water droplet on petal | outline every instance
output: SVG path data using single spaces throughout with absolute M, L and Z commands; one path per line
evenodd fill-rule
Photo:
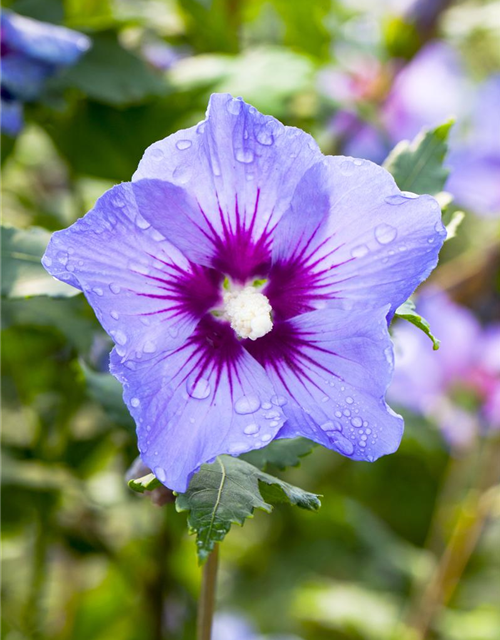
M 155 467 L 154 472 L 155 475 L 157 479 L 161 482 L 165 482 L 166 480 L 166 474 L 165 470 L 161 467 Z
M 346 403 L 351 404 L 353 404 L 354 401 L 352 397 L 348 396 L 346 398 Z
M 244 428 L 244 433 L 247 435 L 253 435 L 257 434 L 260 430 L 260 426 L 257 424 L 250 424 Z
M 380 244 L 388 244 L 392 242 L 396 238 L 397 234 L 397 230 L 390 225 L 383 223 L 375 227 L 375 237 Z
M 254 394 L 246 395 L 235 402 L 234 406 L 235 412 L 241 415 L 250 414 L 255 412 L 259 409 L 261 405 L 260 400 L 258 396 Z
M 148 228 L 152 225 L 140 215 L 137 215 L 136 219 L 136 223 L 137 227 L 143 230 L 149 229 Z
M 59 252 L 57 256 L 57 258 L 58 262 L 62 264 L 64 266 L 67 264 L 69 257 L 67 253 L 65 252 Z
M 352 257 L 357 258 L 361 258 L 368 254 L 369 250 L 367 246 L 365 245 L 360 245 L 352 249 L 351 253 Z
M 241 148 L 243 149 L 237 149 L 235 153 L 236 160 L 240 162 L 245 164 L 249 164 L 253 162 L 254 158 L 254 154 L 252 150 L 250 149 L 245 149 Z
M 326 432 L 333 431 L 341 431 L 342 429 L 340 423 L 336 422 L 328 421 L 320 426 L 321 429 Z
M 191 140 L 183 139 L 185 140 L 181 140 L 177 141 L 176 145 L 177 149 L 181 150 L 185 150 L 191 147 L 193 145 L 192 144 Z
M 242 100 L 237 98 L 231 98 L 227 103 L 227 109 L 230 113 L 234 115 L 238 115 L 240 113 L 242 106 Z
M 151 157 L 157 161 L 160 161 L 163 157 L 163 151 L 158 147 L 154 147 L 151 151 L 150 153 Z
M 264 415 L 266 419 L 271 420 L 276 419 L 280 417 L 280 413 L 277 411 L 273 410 Z
M 272 439 L 272 435 L 270 434 L 265 434 L 261 436 L 262 443 L 263 442 L 267 442 L 271 440 Z M 278 425 L 273 425 L 271 422 L 271 426 L 276 426 Z
M 52 264 L 52 260 L 50 257 L 46 256 L 44 256 L 42 260 L 42 262 L 45 266 L 50 267 Z
M 401 192 L 403 193 L 394 194 L 386 197 L 385 200 L 386 203 L 392 205 L 400 205 L 415 197 L 415 194 L 410 194 L 410 192 Z
M 270 402 L 265 402 L 261 404 L 262 408 L 262 409 L 266 410 L 271 409 L 272 406 Z
M 118 320 L 119 319 L 119 315 L 117 311 L 116 310 L 112 310 L 110 313 L 110 315 L 114 320 Z
M 362 419 L 358 417 L 355 417 L 351 419 L 351 423 L 354 427 L 358 428 L 362 427 L 363 423 Z
M 198 399 L 203 399 L 207 398 L 210 394 L 211 390 L 210 384 L 207 380 L 203 378 L 198 378 L 195 374 L 188 379 L 186 385 L 188 393 L 192 398 Z
M 350 160 L 346 160 L 341 163 L 340 168 L 342 175 L 347 176 L 348 176 L 352 175 L 355 170 L 355 166 L 354 163 Z
M 349 417 L 351 415 L 351 411 L 348 409 L 344 409 L 343 414 L 344 416 Z
M 271 401 L 274 405 L 279 406 L 283 406 L 287 403 L 287 399 L 283 396 L 279 395 L 276 395 L 271 397 Z
M 337 432 L 333 432 L 329 437 L 334 446 L 338 449 L 339 452 L 345 455 L 350 456 L 354 451 L 354 447 L 352 443 L 346 438 Z
M 154 353 L 156 350 L 156 345 L 151 341 L 146 341 L 143 347 L 143 352 L 148 353 Z
M 340 411 L 336 411 L 335 414 L 335 415 L 337 418 L 341 418 L 342 417 L 342 413 Z
M 140 401 L 139 398 L 135 397 L 134 396 L 131 400 L 131 406 L 135 408 L 136 408 L 140 405 Z
M 103 292 L 102 288 L 98 287 L 94 287 L 93 290 L 94 293 L 99 296 L 103 296 Z
M 196 128 L 196 133 L 201 134 L 203 134 L 205 130 L 206 126 L 206 121 L 203 121 L 199 123 Z
M 119 330 L 111 332 L 110 331 L 111 334 L 114 338 L 118 345 L 125 345 L 127 342 L 127 337 L 123 331 Z
M 110 283 L 109 287 L 111 291 L 113 294 L 117 294 L 120 293 L 121 289 L 122 288 L 118 285 L 114 283 Z

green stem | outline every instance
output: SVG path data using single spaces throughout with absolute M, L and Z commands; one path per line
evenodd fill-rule
M 216 545 L 203 568 L 203 573 L 200 597 L 198 607 L 197 630 L 197 640 L 211 640 L 213 618 L 215 606 L 215 602 L 216 582 L 218 566 L 218 545 Z

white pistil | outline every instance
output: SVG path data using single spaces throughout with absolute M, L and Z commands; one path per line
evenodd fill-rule
M 230 322 L 231 326 L 239 337 L 255 340 L 265 335 L 271 331 L 273 327 L 271 316 L 272 308 L 267 297 L 258 291 L 253 286 L 249 286 L 239 291 L 228 291 L 223 294 L 224 308 L 224 317 Z

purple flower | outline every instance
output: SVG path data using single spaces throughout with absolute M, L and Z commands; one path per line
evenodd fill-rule
M 394 144 L 403 139 L 413 139 L 423 127 L 435 127 L 454 116 L 458 118 L 463 116 L 471 97 L 460 58 L 454 50 L 443 42 L 435 41 L 428 44 L 417 54 L 413 60 L 400 71 L 396 78 L 383 110 L 382 116 L 387 130 Z
M 10 12 L 1 12 L 1 60 L 2 122 L 2 131 L 11 135 L 16 135 L 22 127 L 22 102 L 32 101 L 38 97 L 47 79 L 56 73 L 59 68 L 74 65 L 81 56 L 90 46 L 90 40 L 83 34 L 58 26 L 41 22 Z
M 454 196 L 459 204 L 483 215 L 500 214 L 500 120 L 498 113 L 500 102 L 500 73 L 488 79 L 478 92 L 468 138 L 456 145 L 456 149 L 450 154 L 449 163 L 452 170 L 449 178 L 446 187 Z
M 346 110 L 339 110 L 332 119 L 329 127 L 341 148 L 345 154 L 370 160 L 374 162 L 381 163 L 388 155 L 390 148 L 382 133 L 373 125 L 362 120 L 355 112 Z
M 182 492 L 199 466 L 223 453 L 235 455 L 267 445 L 273 438 L 305 436 L 356 460 L 373 460 L 396 449 L 402 435 L 403 420 L 389 409 L 383 398 L 392 373 L 392 348 L 386 321 L 434 267 L 445 235 L 438 204 L 432 197 L 401 193 L 387 171 L 369 162 L 345 157 L 323 157 L 311 136 L 265 116 L 241 100 L 224 94 L 212 96 L 206 120 L 191 129 L 180 131 L 148 148 L 131 183 L 120 184 L 106 193 L 83 219 L 53 236 L 42 262 L 52 275 L 84 291 L 99 320 L 116 344 L 111 355 L 111 371 L 124 385 L 124 398 L 136 422 L 142 460 L 167 487 Z
M 398 323 L 393 331 L 396 345 L 396 364 L 393 382 L 389 390 L 389 396 L 393 401 L 418 413 L 434 419 L 441 427 L 446 438 L 453 447 L 465 447 L 470 444 L 482 422 L 485 427 L 500 428 L 500 323 L 484 330 L 469 310 L 454 303 L 443 292 L 432 290 L 423 295 L 419 300 L 418 310 L 430 323 L 433 330 L 441 340 L 441 346 L 438 352 L 433 351 L 431 343 L 425 335 L 409 323 Z M 477 415 L 469 406 L 460 406 L 464 399 L 473 404 L 479 412 L 479 422 Z

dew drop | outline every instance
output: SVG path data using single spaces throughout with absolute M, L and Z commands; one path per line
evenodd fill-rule
M 143 230 L 147 229 L 151 226 L 149 222 L 142 217 L 141 215 L 137 215 L 136 219 L 136 223 L 137 227 Z
M 261 436 L 262 443 L 263 442 L 268 442 L 272 439 L 272 435 L 270 434 L 265 434 Z M 276 426 L 278 425 L 273 425 L 271 422 L 271 426 Z
M 201 135 L 202 134 L 204 133 L 206 126 L 206 121 L 203 121 L 199 123 L 196 128 L 196 133 Z
M 110 289 L 113 294 L 117 294 L 120 293 L 121 289 L 121 288 L 118 284 L 114 283 L 110 283 L 109 287 Z
M 337 431 L 341 432 L 342 428 L 339 422 L 328 421 L 320 426 L 321 429 L 326 432 L 333 431 Z
M 64 266 L 67 264 L 69 257 L 67 253 L 65 252 L 59 252 L 57 256 L 57 258 L 58 262 L 62 264 Z
M 192 142 L 190 140 L 184 139 L 185 140 L 181 140 L 177 141 L 176 145 L 177 149 L 181 150 L 185 150 L 191 147 L 192 146 Z
M 351 423 L 354 427 L 358 428 L 362 427 L 363 423 L 362 419 L 358 417 L 355 417 L 351 419 Z
M 250 424 L 244 428 L 244 433 L 247 435 L 253 435 L 257 434 L 260 430 L 260 426 L 257 424 Z
M 333 432 L 329 437 L 332 442 L 339 452 L 347 456 L 351 455 L 354 451 L 354 447 L 352 443 L 346 438 L 337 432 Z
M 112 310 L 110 313 L 110 315 L 114 320 L 118 320 L 119 319 L 119 315 L 117 311 L 116 310 Z
M 252 150 L 250 149 L 245 149 L 241 148 L 243 149 L 237 149 L 235 153 L 236 160 L 240 162 L 245 164 L 249 164 L 253 162 L 254 158 L 254 154 Z
M 136 408 L 140 405 L 140 401 L 139 398 L 135 397 L 134 396 L 131 400 L 131 406 L 135 408 Z
M 94 287 L 93 290 L 94 293 L 99 296 L 103 296 L 103 292 L 102 288 L 98 287 Z
M 112 332 L 112 334 L 118 344 L 124 346 L 127 342 L 127 337 L 123 331 L 119 330 Z
M 231 98 L 227 103 L 227 109 L 230 113 L 234 115 L 238 115 L 240 112 L 242 107 L 242 103 L 241 99 L 233 98 Z
M 154 472 L 155 475 L 160 482 L 165 482 L 166 480 L 166 474 L 165 470 L 161 467 L 157 466 L 159 467 L 155 467 Z M 156 453 L 155 451 L 155 455 L 157 455 Z
M 336 411 L 335 414 L 335 415 L 337 418 L 341 418 L 342 417 L 342 413 L 340 411 Z
M 264 415 L 266 419 L 271 420 L 276 419 L 280 417 L 280 413 L 277 411 L 273 410 Z
M 273 405 L 279 406 L 283 406 L 287 403 L 287 399 L 283 396 L 279 395 L 276 395 L 271 397 L 271 401 Z
M 240 442 L 236 442 L 229 445 L 228 449 L 228 453 L 231 455 L 238 455 L 247 450 L 248 445 L 245 443 Z
M 261 405 L 260 400 L 258 396 L 253 394 L 243 396 L 238 400 L 234 403 L 234 408 L 237 413 L 241 415 L 250 414 L 255 412 L 259 409 Z
M 366 441 L 362 440 L 358 442 L 359 446 L 363 448 L 366 447 L 367 444 Z
M 351 415 L 351 411 L 348 409 L 344 409 L 343 414 L 344 416 L 349 417 Z
M 272 408 L 272 406 L 270 402 L 265 402 L 261 404 L 262 408 L 262 409 L 267 410 Z
M 352 257 L 357 258 L 361 258 L 368 254 L 369 250 L 367 246 L 362 244 L 352 249 L 351 253 Z
M 397 234 L 397 230 L 390 225 L 383 223 L 375 227 L 375 237 L 377 241 L 381 244 L 388 244 L 392 242 L 396 238 Z
M 188 379 L 186 385 L 188 393 L 192 398 L 198 399 L 203 399 L 207 398 L 210 394 L 211 390 L 210 384 L 207 380 L 203 378 L 198 378 L 195 374 Z
M 346 403 L 351 404 L 353 404 L 354 401 L 352 397 L 348 396 L 346 398 Z
M 355 170 L 355 166 L 353 162 L 349 160 L 346 160 L 341 163 L 340 168 L 341 173 L 345 176 L 349 176 L 352 175 Z
M 143 347 L 143 352 L 146 353 L 154 353 L 156 350 L 156 345 L 151 341 L 146 341 Z
M 409 200 L 414 198 L 414 194 L 409 195 L 405 195 L 405 193 L 401 193 L 397 194 L 394 194 L 386 197 L 385 200 L 386 203 L 392 205 L 400 205 L 408 201 Z
M 50 257 L 46 256 L 44 256 L 42 260 L 42 262 L 45 266 L 50 267 L 52 264 L 52 260 Z

